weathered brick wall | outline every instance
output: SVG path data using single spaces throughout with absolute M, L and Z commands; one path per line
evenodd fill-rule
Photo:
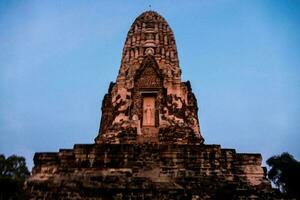
M 241 200 L 244 192 L 255 197 L 274 198 L 270 183 L 266 180 L 263 168 L 261 166 L 261 154 L 238 154 L 232 149 L 223 149 L 218 145 L 192 145 L 158 144 L 81 144 L 74 146 L 73 150 L 62 149 L 57 153 L 35 153 L 33 174 L 27 182 L 27 190 L 31 195 L 31 199 L 108 199 L 112 198 L 123 199 L 176 199 L 191 198 L 209 199 L 221 192 L 234 195 Z

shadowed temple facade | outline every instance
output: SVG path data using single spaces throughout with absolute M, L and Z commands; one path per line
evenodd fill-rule
M 224 149 L 219 145 L 205 145 L 199 126 L 197 101 L 192 91 L 191 84 L 182 80 L 174 34 L 165 19 L 154 11 L 147 11 L 138 16 L 130 28 L 124 45 L 120 69 L 116 81 L 111 83 L 102 101 L 102 114 L 99 131 L 94 144 L 75 144 L 73 149 L 61 149 L 57 152 L 36 153 L 34 157 L 34 166 L 31 177 L 26 182 L 26 189 L 31 199 L 84 199 L 88 200 L 103 199 L 275 199 L 276 194 L 272 191 L 270 182 L 266 179 L 265 170 L 261 165 L 262 159 L 260 154 L 236 153 L 235 149 Z

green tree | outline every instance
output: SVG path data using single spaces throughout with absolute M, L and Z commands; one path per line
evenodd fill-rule
M 297 199 L 300 198 L 300 183 L 299 185 L 300 177 L 300 162 L 294 159 L 294 157 L 288 153 L 285 152 L 280 155 L 273 156 L 267 160 L 267 164 L 271 167 L 268 173 L 268 178 L 278 187 L 280 191 L 290 197 L 296 197 Z
M 20 156 L 12 155 L 7 158 L 6 159 L 4 155 L 0 154 L 0 200 L 9 199 L 25 199 L 25 193 L 23 189 L 23 185 L 25 180 L 27 179 L 30 174 L 28 168 L 27 169 L 25 158 Z

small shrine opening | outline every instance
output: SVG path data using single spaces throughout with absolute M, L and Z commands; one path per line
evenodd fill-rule
M 143 99 L 143 122 L 142 126 L 149 126 L 154 127 L 155 125 L 155 96 L 144 96 Z

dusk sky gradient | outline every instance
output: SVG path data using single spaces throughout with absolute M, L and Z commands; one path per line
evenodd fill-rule
M 237 152 L 262 153 L 264 161 L 272 155 L 288 151 L 300 161 L 300 4 L 299 0 L 280 0 L 276 1 L 260 0 L 233 0 L 145 1 L 141 0 L 123 1 L 60 1 L 56 0 L 42 1 L 29 1 L 0 0 L 0 152 L 7 156 L 14 154 L 25 156 L 29 167 L 33 166 L 32 159 L 35 152 L 57 151 L 61 148 L 72 148 L 75 143 L 93 143 L 98 131 L 101 113 L 102 98 L 107 91 L 110 81 L 115 81 L 119 69 L 122 51 L 128 30 L 136 17 L 151 7 L 165 18 L 174 32 L 176 41 L 183 81 L 190 80 L 198 101 L 200 126 L 206 144 L 220 144 L 224 148 L 235 148 Z

